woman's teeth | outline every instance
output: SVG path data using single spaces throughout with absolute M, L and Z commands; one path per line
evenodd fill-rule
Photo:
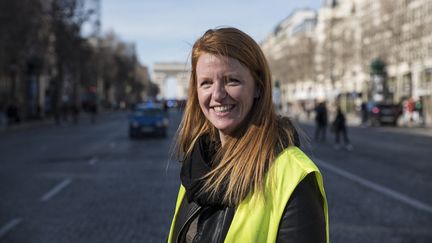
M 225 112 L 230 110 L 235 106 L 231 105 L 225 105 L 223 106 L 218 106 L 214 107 L 214 110 L 217 112 Z

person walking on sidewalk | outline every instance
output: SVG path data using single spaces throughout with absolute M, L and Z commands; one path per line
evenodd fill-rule
M 328 122 L 327 109 L 325 101 L 323 101 L 319 103 L 315 109 L 316 114 L 315 117 L 316 126 L 315 131 L 315 141 L 319 141 L 324 142 L 326 139 L 326 134 L 327 126 Z
M 369 116 L 368 106 L 367 102 L 363 101 L 361 104 L 361 126 L 366 127 L 368 122 L 368 114 Z
M 183 163 L 180 174 L 181 184 L 168 239 L 169 243 L 206 242 L 273 242 L 296 243 L 300 242 L 329 243 L 327 204 L 321 174 L 312 160 L 300 150 L 297 132 L 289 119 L 278 116 L 272 100 L 272 83 L 270 69 L 263 53 L 259 46 L 250 36 L 235 28 L 219 28 L 209 30 L 194 43 L 191 54 L 191 72 L 187 102 L 179 129 L 176 143 L 179 160 Z
M 336 150 L 341 148 L 340 141 L 340 137 L 341 135 L 344 141 L 344 145 L 347 150 L 352 150 L 353 148 L 349 140 L 347 131 L 346 120 L 345 114 L 343 112 L 340 106 L 338 104 L 337 111 L 334 121 L 332 123 L 331 128 L 335 135 L 335 146 Z

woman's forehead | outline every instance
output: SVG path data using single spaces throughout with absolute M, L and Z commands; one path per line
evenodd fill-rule
M 243 65 L 236 59 L 230 57 L 215 55 L 207 53 L 203 53 L 198 59 L 197 65 L 197 69 L 207 69 L 216 67 L 223 68 L 224 70 L 236 72 L 236 71 L 244 69 L 248 69 Z

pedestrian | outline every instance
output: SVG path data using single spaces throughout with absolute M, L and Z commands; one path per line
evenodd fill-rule
M 415 102 L 414 107 L 414 120 L 415 120 L 417 125 L 424 125 L 423 108 L 423 106 L 421 98 Z
M 368 117 L 368 111 L 369 113 L 368 109 L 367 104 L 364 100 L 361 104 L 361 125 L 365 127 L 366 125 L 367 127 Z
M 79 120 L 80 111 L 78 103 L 76 101 L 72 103 L 71 110 L 73 122 L 74 124 L 78 124 Z
M 21 119 L 20 120 L 19 109 L 15 102 L 12 102 L 7 106 L 6 111 L 7 122 L 8 126 L 10 126 L 16 123 L 20 123 Z
M 244 32 L 234 28 L 220 28 L 209 30 L 194 43 L 191 54 L 191 73 L 188 97 L 176 142 L 178 155 L 182 165 L 180 176 L 181 182 L 174 215 L 167 242 L 328 242 L 328 227 L 327 204 L 321 175 L 315 164 L 300 150 L 297 133 L 288 118 L 279 117 L 272 102 L 272 82 L 268 64 L 258 44 Z
M 335 135 L 335 149 L 339 149 L 341 148 L 340 141 L 340 137 L 341 135 L 344 141 L 344 148 L 350 151 L 354 148 L 353 147 L 350 143 L 347 132 L 346 122 L 346 118 L 340 106 L 338 104 L 336 115 L 331 127 Z
M 409 98 L 409 99 L 405 101 L 404 106 L 404 113 L 405 125 L 412 127 L 413 125 L 414 120 L 413 119 L 413 115 L 415 107 L 415 103 L 413 99 L 414 98 Z
M 98 111 L 97 107 L 97 103 L 94 101 L 95 102 L 90 102 L 89 110 L 90 116 L 90 120 L 93 125 L 96 121 L 96 116 Z
M 324 142 L 326 139 L 326 133 L 328 121 L 327 110 L 325 101 L 318 103 L 317 107 L 315 109 L 315 120 L 316 124 L 315 133 L 314 139 L 315 137 L 315 141 L 319 141 Z
M 4 105 L 0 104 L 0 129 L 4 127 L 6 127 L 7 121 L 3 106 Z

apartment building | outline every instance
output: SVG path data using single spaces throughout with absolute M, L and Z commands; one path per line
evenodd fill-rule
M 371 75 L 371 63 L 375 60 L 382 60 L 386 65 L 383 81 L 388 95 L 385 99 L 396 103 L 403 102 L 409 98 L 421 101 L 423 105 L 423 111 L 426 123 L 432 124 L 432 1 L 426 0 L 333 0 L 326 1 L 317 13 L 308 12 L 309 16 L 314 16 L 314 21 L 310 21 L 310 17 L 306 17 L 303 10 L 297 11 L 281 22 L 262 44 L 263 49 L 269 60 L 272 71 L 281 84 L 283 101 L 288 104 L 297 103 L 305 104 L 322 100 L 341 103 L 348 112 L 353 111 L 363 101 L 374 99 L 371 95 L 372 80 Z M 309 21 L 314 26 L 302 32 L 290 35 L 294 22 L 299 26 Z

